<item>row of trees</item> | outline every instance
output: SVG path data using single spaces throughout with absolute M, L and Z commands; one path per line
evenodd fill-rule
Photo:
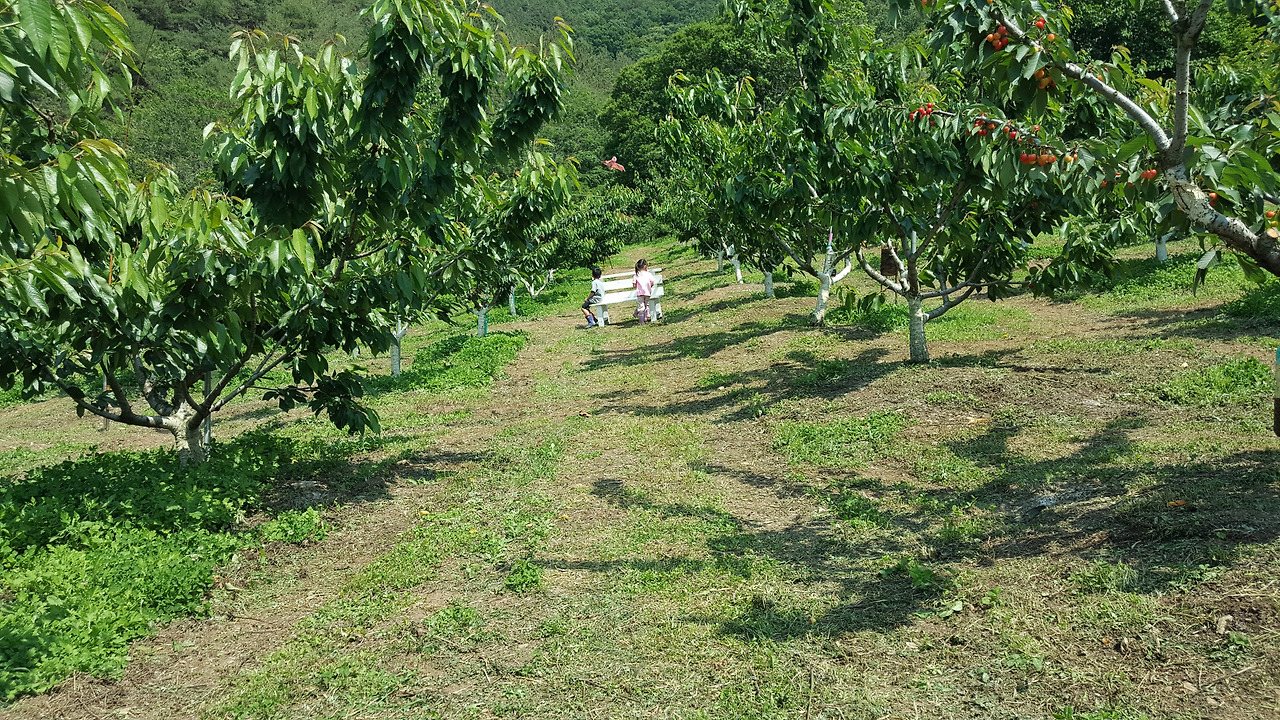
M 378 428 L 377 414 L 362 404 L 359 377 L 330 367 L 324 358 L 331 349 L 388 351 L 405 319 L 486 307 L 489 294 L 520 281 L 526 258 L 545 251 L 536 230 L 550 227 L 577 181 L 573 163 L 554 163 L 531 144 L 540 127 L 561 109 L 572 46 L 567 30 L 535 47 L 508 46 L 492 11 L 453 1 L 378 0 L 366 12 L 371 29 L 359 59 L 331 44 L 308 56 L 295 43 L 248 31 L 235 37 L 230 54 L 240 65 L 231 92 L 239 111 L 234 119 L 205 129 L 222 187 L 183 192 L 171 171 L 160 167 L 142 181 L 131 178 L 124 149 L 104 137 L 102 119 L 137 70 L 137 56 L 117 12 L 98 1 L 17 0 L 0 4 L 0 219 L 0 387 L 20 383 L 29 395 L 57 388 L 75 401 L 78 410 L 124 424 L 169 430 L 191 463 L 205 459 L 204 420 L 241 395 L 258 390 L 287 408 L 304 402 L 350 432 Z M 283 372 L 291 378 L 281 386 L 267 383 Z
M 1072 15 L 1033 3 L 975 0 L 929 3 L 894 2 L 894 12 L 922 12 L 933 26 L 925 46 L 889 48 L 858 26 L 838 24 L 827 3 L 792 0 L 784 4 L 734 2 L 729 8 L 736 19 L 757 34 L 763 53 L 792 59 L 793 81 L 783 95 L 759 96 L 752 76 L 728 77 L 717 71 L 672 77 L 671 112 L 661 131 L 677 187 L 685 191 L 688 227 L 715 228 L 711 242 L 728 236 L 766 276 L 786 260 L 820 283 L 814 322 L 823 322 L 830 287 L 857 266 L 886 292 L 904 297 L 909 308 L 911 359 L 928 362 L 925 325 L 978 292 L 993 300 L 1023 291 L 1048 292 L 1089 281 L 1107 271 L 1116 240 L 1138 234 L 1203 233 L 1213 245 L 1202 264 L 1207 267 L 1222 252 L 1232 252 L 1255 278 L 1280 273 L 1275 214 L 1277 100 L 1275 64 L 1267 73 L 1248 73 L 1223 62 L 1193 59 L 1214 2 L 1166 2 L 1167 46 L 1174 50 L 1174 73 L 1166 82 L 1146 77 L 1125 51 L 1102 63 L 1081 54 L 1070 38 Z M 1047 265 L 1028 271 L 1029 246 L 1046 231 L 1065 236 L 1063 251 Z M 1271 39 L 1280 26 L 1264 4 L 1234 3 L 1227 10 L 1264 19 Z M 1274 40 L 1261 47 L 1274 54 Z

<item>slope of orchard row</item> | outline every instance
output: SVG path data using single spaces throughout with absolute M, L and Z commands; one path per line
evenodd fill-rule
M 576 310 L 586 274 L 568 273 L 535 300 L 522 296 L 515 319 L 495 309 L 487 339 L 442 324 L 413 330 L 405 344 L 406 372 L 369 387 L 384 433 L 351 439 L 303 413 L 246 398 L 219 418 L 213 459 L 195 470 L 177 467 L 168 436 L 69 417 L 65 398 L 0 408 L 0 689 L 2 717 L 396 718 L 401 717 L 675 717 L 1258 718 L 1277 713 L 1279 672 L 1280 442 L 1271 434 L 1268 360 L 1280 335 L 1280 284 L 1250 284 L 1235 267 L 1218 267 L 1197 295 L 1190 291 L 1199 252 L 1183 246 L 1163 265 L 1128 251 L 1107 289 L 1053 300 L 971 301 L 928 326 L 936 361 L 924 367 L 907 363 L 904 307 L 833 303 L 825 329 L 808 325 L 813 286 L 780 280 L 776 300 L 763 297 L 758 273 L 742 284 L 680 245 L 627 249 L 666 267 L 665 320 L 584 330 Z M 387 358 L 332 356 L 386 376 Z

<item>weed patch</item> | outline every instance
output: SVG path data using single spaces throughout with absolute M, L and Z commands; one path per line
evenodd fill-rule
M 202 612 L 214 569 L 229 560 L 243 542 L 231 532 L 247 511 L 260 505 L 272 481 L 306 451 L 298 443 L 254 432 L 226 445 L 214 446 L 208 463 L 194 468 L 182 467 L 173 452 L 126 452 L 98 455 L 35 470 L 0 487 L 0 671 L 0 699 L 47 690 L 75 670 L 103 676 L 119 674 L 127 660 L 127 642 L 148 634 L 155 623 Z
M 1253 402 L 1270 391 L 1272 371 L 1254 357 L 1244 357 L 1185 374 L 1156 388 L 1155 395 L 1160 400 L 1179 405 L 1199 407 L 1210 407 Z
M 482 338 L 459 334 L 438 341 L 418 351 L 414 356 L 412 364 L 399 378 L 385 376 L 369 380 L 372 390 L 420 391 L 439 392 L 487 387 L 501 375 L 503 367 L 511 361 L 527 342 L 527 336 L 523 333 L 492 332 Z

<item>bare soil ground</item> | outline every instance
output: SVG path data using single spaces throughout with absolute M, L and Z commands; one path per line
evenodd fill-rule
M 1159 399 L 1163 385 L 1236 356 L 1268 360 L 1264 339 L 1280 332 L 1280 320 L 1240 324 L 1220 318 L 1223 298 L 1156 300 L 1141 308 L 1016 299 L 994 305 L 973 300 L 973 312 L 937 329 L 929 367 L 908 366 L 904 334 L 849 325 L 807 326 L 811 297 L 764 299 L 756 285 L 733 285 L 708 262 L 677 253 L 664 259 L 669 286 L 664 322 L 583 330 L 576 315 L 514 322 L 531 341 L 485 397 L 392 399 L 398 411 L 461 412 L 428 430 L 407 425 L 389 430 L 421 438 L 419 448 L 373 480 L 384 491 L 367 502 L 316 494 L 337 529 L 316 546 L 273 546 L 226 569 L 208 618 L 175 622 L 133 646 L 129 669 L 117 681 L 74 677 L 52 692 L 0 709 L 3 718 L 394 718 L 585 717 L 634 718 L 1280 718 L 1280 447 L 1261 397 L 1190 407 Z M 9 446 L 75 447 L 93 428 L 67 422 L 43 404 L 0 411 L 0 435 Z M 165 438 L 112 430 L 103 447 L 147 446 Z

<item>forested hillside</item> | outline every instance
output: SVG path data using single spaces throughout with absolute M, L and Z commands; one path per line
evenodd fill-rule
M 365 38 L 359 0 L 326 0 L 322 2 L 246 0 L 123 0 L 117 4 L 127 21 L 141 57 L 141 76 L 136 85 L 132 105 L 115 134 L 128 145 L 138 173 L 145 173 L 147 161 L 171 164 L 188 185 L 211 178 L 201 152 L 201 131 L 206 125 L 227 115 L 231 106 L 226 92 L 235 70 L 226 53 L 234 31 L 259 28 L 269 35 L 283 34 L 297 39 L 309 51 L 341 34 L 354 52 Z M 687 24 L 715 14 L 715 0 L 499 0 L 491 4 L 504 16 L 509 37 L 516 43 L 534 43 L 549 31 L 556 17 L 562 17 L 575 31 L 577 63 L 568 110 L 563 118 L 544 133 L 555 143 L 555 154 L 583 158 L 585 169 L 594 165 L 606 142 L 596 118 L 606 101 L 619 69 L 652 52 L 661 42 Z

